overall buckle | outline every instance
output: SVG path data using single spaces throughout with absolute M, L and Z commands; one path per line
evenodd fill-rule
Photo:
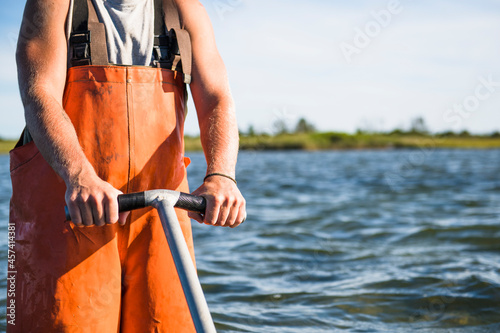
M 70 37 L 70 41 L 69 39 L 70 44 L 71 58 L 71 66 L 76 66 L 89 65 L 91 64 L 90 51 L 90 39 L 91 41 L 90 30 L 82 33 L 73 33 Z

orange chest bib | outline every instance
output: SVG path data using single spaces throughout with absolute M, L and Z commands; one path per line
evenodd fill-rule
M 181 77 L 177 72 L 158 68 L 118 66 L 84 66 L 69 68 L 64 98 L 64 108 L 75 127 L 81 146 L 100 177 L 125 192 L 140 191 L 155 188 L 163 188 L 176 189 L 185 177 L 183 142 L 183 127 L 185 116 L 185 87 Z

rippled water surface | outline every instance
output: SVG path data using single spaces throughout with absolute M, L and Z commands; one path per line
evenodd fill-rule
M 237 229 L 217 228 L 193 223 L 198 269 L 205 293 L 219 332 L 500 332 L 500 150 L 416 150 L 410 151 L 271 152 L 244 152 L 240 154 L 237 177 L 240 187 L 247 200 L 249 216 L 246 222 Z M 8 156 L 0 156 L 0 249 L 2 272 L 0 302 L 5 307 L 8 202 L 11 190 L 8 172 Z M 203 154 L 190 153 L 193 162 L 188 169 L 192 190 L 201 182 L 205 172 Z

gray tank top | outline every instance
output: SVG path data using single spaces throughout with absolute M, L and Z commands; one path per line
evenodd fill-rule
M 136 65 L 151 66 L 154 38 L 154 0 L 92 0 L 94 4 L 100 21 L 104 23 L 106 34 L 108 54 L 108 60 L 111 64 L 126 65 Z

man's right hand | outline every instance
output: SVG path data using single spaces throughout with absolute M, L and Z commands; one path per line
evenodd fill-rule
M 67 189 L 65 197 L 66 203 L 73 223 L 78 226 L 92 226 L 90 225 L 102 226 L 106 224 L 113 224 L 117 222 L 124 226 L 129 212 L 119 213 L 117 197 L 123 193 L 116 189 L 110 184 L 99 178 L 93 171 L 82 171 L 71 179 L 67 181 Z

